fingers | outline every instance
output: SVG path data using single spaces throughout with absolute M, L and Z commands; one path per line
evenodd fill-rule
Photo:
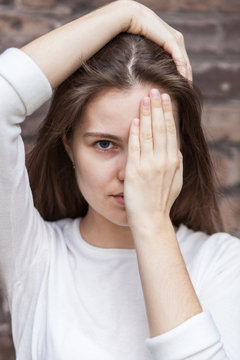
M 139 131 L 139 119 L 137 118 L 135 118 L 132 122 L 130 129 L 129 139 L 128 142 L 128 162 L 130 166 L 135 165 L 135 166 L 139 164 L 140 160 L 140 150 Z
M 167 150 L 167 154 L 168 158 L 172 163 L 176 163 L 178 159 L 178 150 L 177 139 L 176 128 L 172 110 L 172 105 L 171 100 L 168 94 L 162 94 L 162 102 L 163 106 L 164 118 L 166 126 L 166 132 Z
M 152 110 L 151 109 L 152 119 L 153 138 L 154 146 L 154 154 L 166 154 L 167 140 L 166 135 L 165 137 L 166 129 L 166 123 L 164 117 L 161 98 L 160 93 L 157 89 L 152 89 L 150 94 L 151 98 Z
M 151 89 L 151 106 L 153 141 L 153 149 L 154 155 L 156 159 L 160 159 L 160 163 L 164 163 L 168 159 L 173 163 L 177 161 L 178 154 L 178 150 L 177 135 L 171 100 L 169 94 L 164 94 L 160 95 L 160 92 L 156 89 Z
M 171 41 L 166 41 L 163 46 L 165 50 L 171 54 L 174 61 L 177 67 L 177 69 L 182 76 L 191 81 L 192 81 L 192 70 L 188 56 L 186 52 L 184 42 L 182 44 L 178 43 L 174 36 L 173 36 Z
M 181 154 L 178 148 L 177 135 L 171 100 L 169 94 L 164 94 L 160 95 L 160 92 L 156 89 L 152 89 L 150 93 L 150 97 L 146 97 L 141 101 L 140 114 L 140 122 L 135 119 L 131 124 L 129 140 L 129 161 L 136 164 L 144 163 L 147 164 L 151 158 L 155 157 L 159 164 L 170 162 L 171 165 L 178 167 L 179 159 L 181 159 Z
M 148 38 L 164 48 L 173 58 L 174 61 L 180 74 L 192 82 L 192 70 L 188 56 L 186 50 L 184 40 L 182 33 L 172 27 L 165 22 L 153 11 L 147 7 L 142 4 L 138 3 L 138 11 L 135 11 L 131 19 L 131 23 L 127 30 L 127 32 L 143 35 L 143 36 Z
M 164 26 L 165 30 L 165 31 L 162 35 L 164 40 L 162 44 L 158 43 L 163 46 L 164 49 L 169 53 L 170 53 L 175 63 L 180 74 L 184 77 L 191 81 L 192 81 L 192 69 L 190 63 L 189 58 L 186 51 L 184 39 L 182 33 L 176 30 L 159 18 L 159 19 L 161 26 Z
M 151 188 L 149 194 L 152 192 L 161 194 L 161 202 L 159 209 L 165 213 L 169 213 L 172 205 L 182 188 L 183 163 L 182 159 L 182 155 L 178 148 L 176 129 L 172 108 L 171 97 L 167 94 L 160 94 L 157 89 L 152 89 L 149 96 L 144 99 L 148 101 L 141 101 L 140 108 L 140 119 L 134 119 L 131 123 L 128 147 L 128 159 L 126 167 L 126 179 L 138 179 L 137 184 L 142 186 L 141 192 L 147 191 L 148 183 Z
M 153 137 L 152 133 L 151 116 L 150 99 L 147 95 L 141 102 L 140 113 L 140 136 L 141 156 L 141 160 L 145 161 L 146 160 L 151 156 L 153 155 Z
M 186 51 L 184 39 L 183 35 L 180 32 L 173 29 L 177 44 L 180 50 L 183 55 L 183 59 L 184 64 L 178 66 L 178 63 L 181 62 L 181 58 L 180 56 L 176 58 L 174 50 L 173 51 L 173 58 L 175 57 L 178 70 L 180 70 L 179 67 L 180 66 L 184 66 L 185 76 L 188 80 L 192 81 L 192 69 L 190 63 L 189 58 Z M 184 76 L 183 73 L 182 75 Z M 180 72 L 181 74 L 181 71 Z

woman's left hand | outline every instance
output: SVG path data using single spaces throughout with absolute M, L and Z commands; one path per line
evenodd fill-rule
M 169 220 L 170 210 L 181 190 L 183 181 L 183 158 L 178 146 L 175 122 L 173 115 L 171 99 L 167 94 L 160 95 L 159 91 L 157 91 L 158 97 L 154 97 L 151 90 L 149 99 L 149 105 L 144 104 L 142 99 L 140 110 L 140 124 L 138 118 L 138 125 L 134 125 L 135 118 L 131 125 L 128 146 L 128 154 L 124 184 L 124 199 L 128 220 L 128 224 L 131 230 L 138 230 L 149 231 L 164 223 L 165 220 Z

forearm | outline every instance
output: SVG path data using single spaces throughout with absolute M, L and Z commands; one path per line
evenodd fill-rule
M 176 327 L 191 317 L 203 311 L 192 284 L 180 250 L 173 226 L 170 221 L 165 221 L 154 230 L 147 233 L 139 231 L 133 234 L 135 243 L 140 274 L 144 296 L 146 309 L 151 337 L 160 335 Z
M 131 21 L 131 10 L 134 5 L 129 1 L 126 5 L 126 1 L 116 1 L 98 9 L 80 18 L 62 26 L 40 37 L 20 49 L 32 58 L 46 75 L 53 89 L 57 86 L 76 70 L 86 60 L 92 56 L 119 33 L 125 31 L 128 27 Z

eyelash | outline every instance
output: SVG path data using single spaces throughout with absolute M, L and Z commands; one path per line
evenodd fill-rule
M 97 141 L 93 144 L 95 145 L 99 143 L 105 142 L 109 143 L 114 144 L 114 143 L 108 140 L 99 140 L 101 141 Z M 99 150 L 104 152 L 107 151 L 114 149 L 113 148 L 113 147 L 109 149 L 105 149 L 101 148 L 98 147 Z

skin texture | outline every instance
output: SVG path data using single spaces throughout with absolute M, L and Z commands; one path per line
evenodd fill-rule
M 80 230 L 82 237 L 92 245 L 105 248 L 135 248 L 133 236 L 128 223 L 128 217 L 126 209 L 127 202 L 125 198 L 125 206 L 118 204 L 111 195 L 124 192 L 124 184 L 126 167 L 128 159 L 129 147 L 129 139 L 130 129 L 133 119 L 140 116 L 142 110 L 141 103 L 142 99 L 149 94 L 153 86 L 151 85 L 137 85 L 130 90 L 125 91 L 114 89 L 109 90 L 102 93 L 89 104 L 79 124 L 75 129 L 71 143 L 67 144 L 66 140 L 64 140 L 66 150 L 72 160 L 75 164 L 75 172 L 78 185 L 82 193 L 89 205 L 89 210 L 87 214 L 80 224 Z M 96 137 L 84 137 L 85 132 L 101 132 L 115 135 L 121 138 L 121 141 L 114 141 L 107 138 L 103 139 Z M 178 123 L 177 113 L 175 104 L 173 102 L 173 112 L 176 124 Z M 134 194 L 134 192 L 128 188 L 131 193 L 130 202 Z M 93 144 L 101 139 L 102 143 Z M 140 195 L 135 194 L 136 198 Z

